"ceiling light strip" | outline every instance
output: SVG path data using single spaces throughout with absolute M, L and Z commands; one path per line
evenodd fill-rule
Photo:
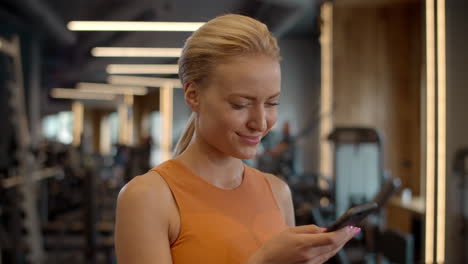
M 96 47 L 91 50 L 91 54 L 96 57 L 180 57 L 182 50 L 181 48 L 148 48 L 140 47 L 142 48 L 134 47 Z
M 119 85 L 131 85 L 151 87 L 162 87 L 168 85 L 175 88 L 182 88 L 182 85 L 179 79 L 171 78 L 167 78 L 145 77 L 134 76 L 118 75 L 112 75 L 108 77 L 107 81 L 112 84 Z
M 154 22 L 142 21 L 138 22 L 134 21 L 71 21 L 67 24 L 67 28 L 72 31 L 166 31 L 187 32 L 191 32 L 195 31 L 202 26 L 205 22 Z
M 76 85 L 76 88 L 80 90 L 80 91 L 84 91 L 98 93 L 103 93 L 121 95 L 138 95 L 142 96 L 147 94 L 148 90 L 146 87 L 134 86 L 125 86 L 115 85 L 100 83 L 93 83 L 81 82 Z
M 107 73 L 112 74 L 178 74 L 178 65 L 176 64 L 120 64 L 111 64 L 106 67 Z
M 59 88 L 54 88 L 51 92 L 51 96 L 52 98 L 61 99 L 66 99 L 87 100 L 113 100 L 116 98 L 116 94 L 112 94 L 100 93 L 92 91 L 87 91 L 75 89 Z

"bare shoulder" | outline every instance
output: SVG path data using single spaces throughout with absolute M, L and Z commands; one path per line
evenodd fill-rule
M 149 172 L 143 175 L 138 176 L 133 179 L 123 187 L 119 193 L 117 200 L 115 232 L 115 245 L 117 258 L 119 263 L 139 263 L 146 264 L 153 263 L 157 260 L 158 263 L 171 263 L 169 226 L 171 225 L 171 213 L 173 205 L 173 201 L 169 187 L 162 177 L 157 172 Z
M 278 177 L 272 174 L 266 173 L 265 172 L 266 177 L 269 182 L 272 189 L 274 193 L 280 196 L 280 197 L 287 198 L 291 196 L 291 191 L 289 185 L 284 181 Z
M 170 190 L 167 184 L 164 180 L 158 173 L 154 171 L 150 171 L 142 175 L 135 177 L 122 188 L 119 193 L 118 200 L 130 200 L 136 202 L 151 202 L 156 200 L 159 201 L 172 197 L 171 196 Z
M 153 218 L 153 220 L 157 220 L 157 223 L 164 228 L 168 226 L 170 222 L 170 217 L 171 205 L 173 205 L 173 198 L 169 187 L 163 178 L 156 172 L 151 171 L 148 173 L 135 177 L 120 190 L 117 200 L 117 220 L 120 220 L 138 215 L 144 216 L 147 218 Z
M 154 171 L 150 171 L 142 175 L 135 177 L 120 190 L 117 201 L 117 214 L 120 211 L 126 211 L 127 213 L 143 213 L 147 216 L 156 218 L 160 224 L 165 226 L 170 225 L 173 220 L 170 216 L 174 216 L 175 202 L 170 189 L 168 185 L 161 175 Z
M 291 227 L 295 225 L 295 220 L 293 204 L 292 199 L 292 194 L 289 185 L 281 179 L 273 174 L 269 174 L 265 173 L 267 179 L 270 184 L 271 188 L 276 200 L 279 207 L 285 219 L 287 225 Z
M 165 192 L 170 193 L 169 187 L 162 177 L 156 171 L 150 171 L 146 173 L 135 177 L 123 187 L 119 194 L 119 200 L 121 197 L 134 199 L 143 196 L 150 196 L 154 197 L 161 196 L 161 192 Z

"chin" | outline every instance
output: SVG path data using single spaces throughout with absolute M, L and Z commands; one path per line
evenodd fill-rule
M 252 159 L 256 157 L 257 152 L 256 148 L 255 150 L 242 150 L 236 151 L 234 155 L 233 156 L 239 159 L 246 160 Z

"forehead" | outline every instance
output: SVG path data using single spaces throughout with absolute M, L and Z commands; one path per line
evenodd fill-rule
M 222 63 L 217 65 L 210 77 L 210 86 L 216 86 L 217 91 L 223 94 L 238 93 L 246 93 L 254 95 L 259 94 L 269 95 L 280 91 L 281 83 L 281 72 L 279 62 L 271 58 L 261 55 L 256 55 L 254 56 L 243 56 L 229 59 Z

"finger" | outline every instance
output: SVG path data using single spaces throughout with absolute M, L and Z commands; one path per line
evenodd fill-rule
M 345 244 L 350 239 L 345 239 L 345 241 L 342 241 L 342 243 L 336 246 L 334 245 L 321 247 L 321 248 L 318 253 L 319 255 L 310 260 L 307 264 L 322 264 L 324 263 L 337 254 L 341 250 L 342 250 Z
M 336 232 L 337 239 L 337 243 L 335 243 L 335 246 L 341 247 L 350 240 L 357 234 L 362 231 L 361 230 L 361 229 L 357 227 L 352 226 L 348 226 L 336 231 Z
M 360 232 L 360 228 L 354 227 L 347 227 L 341 229 L 335 232 L 345 232 L 345 235 L 339 237 L 342 237 L 341 241 L 339 241 L 333 244 L 327 246 L 323 246 L 318 248 L 314 255 L 318 255 L 319 256 L 313 258 L 306 264 L 320 264 L 324 263 L 334 256 L 344 247 L 345 243 L 349 241 L 353 236 Z M 351 232 L 349 231 L 353 232 L 351 236 L 346 236 Z M 342 230 L 345 229 L 347 230 Z
M 296 233 L 302 233 L 311 234 L 322 233 L 327 229 L 319 227 L 315 225 L 302 225 L 304 226 L 299 226 L 291 228 L 292 231 Z
M 342 238 L 341 242 L 344 244 L 345 243 L 351 239 L 356 235 L 361 232 L 361 228 L 352 226 L 348 226 L 346 227 L 339 229 L 341 230 L 336 231 L 336 235 L 337 235 Z M 333 233 L 332 231 L 331 233 Z
M 340 247 L 332 251 L 325 253 L 314 258 L 307 262 L 307 264 L 321 264 L 325 263 L 339 252 L 342 248 L 343 247 Z
M 312 247 L 331 245 L 338 246 L 345 243 L 357 234 L 361 230 L 358 228 L 349 227 L 345 227 L 337 231 L 326 233 L 312 234 L 314 235 L 308 234 L 301 234 L 304 243 L 307 245 L 308 243 Z
M 307 259 L 307 263 L 316 263 L 314 262 L 310 262 L 313 260 L 317 260 L 319 256 L 324 256 L 328 254 L 330 254 L 336 250 L 336 246 L 332 244 L 324 246 L 310 248 L 305 254 L 305 256 L 309 256 L 305 259 Z
M 328 233 L 309 235 L 311 234 L 307 234 L 301 235 L 308 238 L 315 237 L 314 241 L 311 241 L 309 247 L 304 255 L 307 262 L 307 264 L 312 263 L 323 263 L 336 254 L 344 245 L 347 242 L 357 233 L 360 231 L 359 228 L 347 227 L 337 231 Z
M 339 236 L 335 234 L 336 235 L 330 235 L 330 243 L 326 245 L 321 246 L 317 246 L 317 244 L 314 245 L 310 247 L 307 251 L 306 255 L 310 256 L 316 259 L 318 255 L 323 257 L 330 256 L 328 257 L 335 255 L 344 245 L 349 239 L 349 236 L 345 235 L 346 236 Z

